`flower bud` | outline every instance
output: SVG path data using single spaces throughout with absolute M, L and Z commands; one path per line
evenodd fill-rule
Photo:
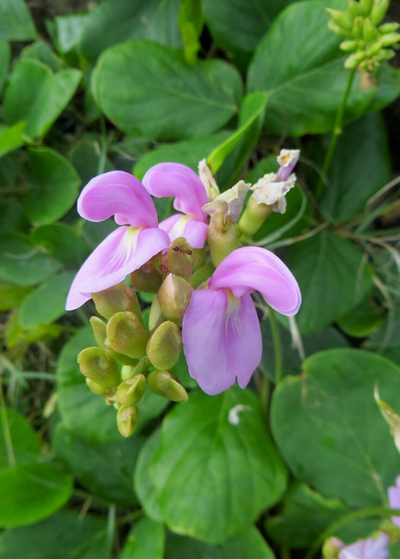
M 207 239 L 211 254 L 211 258 L 214 266 L 216 267 L 234 250 L 239 247 L 238 232 L 236 226 L 228 215 L 224 218 L 223 213 L 219 212 L 212 216 L 207 233 Z
M 203 248 L 199 249 L 193 249 L 193 255 L 195 259 L 194 270 L 195 271 L 202 267 L 206 262 L 206 255 L 207 257 L 206 251 L 206 247 L 204 246 Z
M 121 380 L 119 369 L 117 363 L 109 350 L 96 347 L 91 347 L 83 350 L 79 353 L 77 360 L 80 366 L 80 369 L 83 375 L 101 386 L 117 386 Z
M 354 18 L 360 15 L 361 4 L 356 0 L 348 0 L 348 6 L 347 10 L 351 17 Z
M 378 32 L 376 28 L 367 17 L 365 20 L 364 18 L 363 29 L 363 35 L 364 39 L 368 42 L 371 42 L 375 40 L 378 34 Z
M 347 30 L 351 30 L 353 25 L 353 19 L 349 13 L 344 11 L 334 10 L 329 8 L 325 8 L 326 10 L 330 15 L 333 21 L 340 27 Z
M 380 38 L 380 43 L 381 43 L 383 47 L 390 47 L 394 45 L 400 41 L 400 34 L 395 32 L 391 33 L 385 34 Z
M 104 395 L 108 389 L 104 386 L 100 385 L 88 378 L 86 378 L 86 383 L 90 390 L 95 394 L 100 395 Z
M 162 256 L 160 268 L 162 272 L 166 275 L 170 273 L 184 278 L 185 280 L 189 280 L 192 273 L 195 262 L 195 260 L 192 247 L 187 242 L 185 238 L 181 237 L 174 240 L 171 244 L 166 253 Z
M 378 25 L 383 20 L 385 16 L 389 6 L 390 0 L 374 0 L 374 4 L 371 11 L 370 17 L 371 21 L 374 25 Z
M 344 546 L 343 542 L 334 537 L 325 540 L 323 547 L 323 555 L 324 559 L 338 559 L 339 554 Z
M 362 13 L 362 14 L 366 16 L 370 14 L 374 1 L 375 0 L 360 0 L 359 5 L 360 5 L 360 9 Z
M 391 59 L 395 56 L 395 52 L 391 49 L 384 49 L 377 53 L 376 58 L 379 61 L 387 61 Z
M 345 41 L 340 44 L 340 49 L 344 51 L 344 52 L 348 52 L 356 49 L 358 45 L 358 42 L 354 40 L 352 41 Z
M 383 34 L 390 33 L 394 32 L 398 30 L 400 26 L 400 23 L 394 22 L 390 23 L 387 23 L 383 24 L 378 28 L 380 33 Z
M 331 19 L 328 23 L 328 28 L 332 31 L 339 36 L 341 36 L 349 38 L 353 38 L 353 36 L 352 31 L 348 30 L 346 30 L 340 27 Z
M 149 386 L 156 395 L 163 397 L 176 402 L 184 401 L 188 401 L 188 395 L 184 387 L 180 383 L 178 378 L 175 374 L 168 371 L 160 371 L 153 371 L 148 375 L 147 380 Z
M 112 352 L 113 356 L 118 363 L 124 366 L 136 366 L 138 362 L 137 359 L 134 359 L 116 351 L 112 350 Z M 108 340 L 106 341 L 107 346 L 111 347 Z
M 165 321 L 155 331 L 150 338 L 147 344 L 146 353 L 152 364 L 156 369 L 165 370 L 172 368 L 179 359 L 182 343 L 179 327 L 170 321 Z
M 149 316 L 149 329 L 150 331 L 158 327 L 165 319 L 164 314 L 163 316 L 159 301 L 157 297 L 155 297 L 152 302 L 151 304 Z
M 157 293 L 158 290 L 162 282 L 162 276 L 158 267 L 160 262 L 160 255 L 156 255 L 141 267 L 130 274 L 130 279 L 133 287 L 139 291 L 147 293 Z
M 127 406 L 121 405 L 118 410 L 117 415 L 117 423 L 118 429 L 121 435 L 126 438 L 131 436 L 135 431 L 137 427 L 139 420 L 139 409 L 135 406 Z
M 116 396 L 119 403 L 126 406 L 131 406 L 136 404 L 140 402 L 143 398 L 145 392 L 146 382 L 145 376 L 143 374 L 139 374 L 129 378 L 121 383 L 118 388 L 116 392 Z
M 357 17 L 354 21 L 352 29 L 352 33 L 354 37 L 355 38 L 359 40 L 363 40 L 363 35 L 364 19 L 361 17 Z
M 131 312 L 118 312 L 112 316 L 107 325 L 107 335 L 109 346 L 115 351 L 123 354 L 134 359 L 137 359 L 144 356 L 147 340 L 147 334 L 136 315 Z
M 209 262 L 202 267 L 193 274 L 190 280 L 190 283 L 195 289 L 208 280 L 212 275 L 215 270 L 213 264 Z
M 129 311 L 133 313 L 141 320 L 141 314 L 140 305 L 135 291 L 124 284 L 121 283 L 102 291 L 92 294 L 93 299 L 97 310 L 102 316 L 108 320 L 116 313 L 125 311 Z
M 90 318 L 90 323 L 92 327 L 93 333 L 96 341 L 99 347 L 104 347 L 106 340 L 106 325 L 103 320 L 102 320 L 98 317 L 94 316 Z
M 169 320 L 181 326 L 184 314 L 190 302 L 191 296 L 194 288 L 185 280 L 182 277 L 169 274 L 165 279 L 158 293 L 158 298 L 163 315 Z
M 356 69 L 359 65 L 366 57 L 366 53 L 364 52 L 357 52 L 349 57 L 345 62 L 344 67 L 348 69 L 352 70 Z
M 254 193 L 249 199 L 246 208 L 241 217 L 239 221 L 239 229 L 246 235 L 251 236 L 256 233 L 263 223 L 273 210 L 272 205 L 268 205 L 263 203 L 257 203 Z

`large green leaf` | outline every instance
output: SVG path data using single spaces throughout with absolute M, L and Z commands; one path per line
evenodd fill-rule
M 73 479 L 55 464 L 49 463 L 31 464 L 18 464 L 0 472 L 0 489 L 2 497 L 2 505 L 0 509 L 0 526 L 5 528 L 21 526 L 34 523 L 49 516 L 58 510 L 67 502 L 71 495 L 73 487 Z
M 10 282 L 6 282 L 0 279 L 0 310 L 3 311 L 10 310 L 20 306 L 21 303 L 28 294 L 31 293 L 32 289 L 31 287 L 18 286 Z
M 167 538 L 165 559 L 266 559 L 275 559 L 275 556 L 269 546 L 256 528 L 252 527 L 238 534 L 233 536 L 220 545 L 212 545 L 174 534 L 169 533 Z
M 36 30 L 30 14 L 24 0 L 2 0 L 0 4 L 0 40 L 17 41 L 24 41 L 34 39 L 36 38 Z
M 0 127 L 0 157 L 2 157 L 8 153 L 17 149 L 23 145 L 23 138 L 26 126 L 26 122 L 22 121 L 8 127 Z
M 180 0 L 165 0 L 161 2 L 157 0 L 108 0 L 100 4 L 89 13 L 81 34 L 79 47 L 80 53 L 93 64 L 102 51 L 115 44 L 134 39 L 146 39 L 160 43 L 167 46 L 176 47 L 181 47 L 182 43 L 178 27 Z
M 7 124 L 11 125 L 20 121 L 27 121 L 26 134 L 32 138 L 39 138 L 43 137 L 66 106 L 72 97 L 81 79 L 81 71 L 74 69 L 68 69 L 53 73 L 51 69 L 43 63 L 33 59 L 23 58 L 17 62 L 11 75 L 6 89 L 4 101 L 4 114 Z
M 70 160 L 79 174 L 83 185 L 86 185 L 90 180 L 101 172 L 106 172 L 114 170 L 114 166 L 108 158 L 106 158 L 103 169 L 100 168 L 101 164 L 101 149 L 99 141 L 94 141 L 75 145 L 72 149 L 69 155 Z
M 57 272 L 60 268 L 61 264 L 50 258 L 31 243 L 29 239 L 23 235 L 16 233 L 5 233 L 0 235 L 0 278 L 22 286 L 34 285 L 49 278 Z
M 131 531 L 123 548 L 117 559 L 163 559 L 164 555 L 165 537 L 165 530 L 163 524 L 154 521 L 148 518 L 143 518 L 137 523 L 135 523 L 134 527 Z
M 69 210 L 76 200 L 80 183 L 80 179 L 74 168 L 68 160 L 55 151 L 44 147 L 29 150 L 30 167 L 27 179 L 29 187 L 25 197 L 25 210 L 28 217 L 33 221 L 39 224 L 44 224 L 53 222 L 60 218 Z
M 35 245 L 44 247 L 50 253 L 52 257 L 70 267 L 77 268 L 81 265 L 89 253 L 89 249 L 75 230 L 63 223 L 60 222 L 52 224 L 40 226 L 33 231 L 31 235 L 32 240 Z
M 219 396 L 210 397 L 199 391 L 192 391 L 188 402 L 179 404 L 168 414 L 162 425 L 161 440 L 150 467 L 150 472 L 158 494 L 164 521 L 171 530 L 211 543 L 221 543 L 237 532 L 250 526 L 264 510 L 271 506 L 279 499 L 286 485 L 286 470 L 269 437 L 264 425 L 259 399 L 252 392 L 234 387 Z
M 135 470 L 134 479 L 134 487 L 139 500 L 146 514 L 155 521 L 162 522 L 163 519 L 158 496 L 152 479 L 150 473 L 150 466 L 159 446 L 161 435 L 161 431 L 158 429 L 152 433 L 143 446 L 140 452 Z
M 363 347 L 366 349 L 370 349 L 388 358 L 400 366 L 400 341 L 399 337 L 400 325 L 400 310 L 399 306 L 395 306 L 388 314 L 380 329 L 364 342 Z
M 89 514 L 81 515 L 71 511 L 64 511 L 59 512 L 43 521 L 30 526 L 11 529 L 7 530 L 0 535 L 0 559 L 39 559 L 108 559 L 106 543 L 106 518 Z
M 372 286 L 368 267 L 363 261 L 363 254 L 347 240 L 332 232 L 323 231 L 306 240 L 295 244 L 286 251 L 284 260 L 298 281 L 302 294 L 302 304 L 296 320 L 301 332 L 306 333 L 317 331 L 345 315 L 362 299 Z
M 10 48 L 9 44 L 5 41 L 0 40 L 0 93 L 1 95 L 2 88 L 8 72 L 10 62 L 11 54 Z
M 248 86 L 250 91 L 264 91 L 270 95 L 268 109 L 265 122 L 270 131 L 279 135 L 299 136 L 308 133 L 323 133 L 332 131 L 335 117 L 348 83 L 349 73 L 343 66 L 346 58 L 338 47 L 341 39 L 328 29 L 327 25 L 330 17 L 325 8 L 345 9 L 347 3 L 343 0 L 312 0 L 303 2 L 296 2 L 284 10 L 276 19 L 257 49 L 248 73 Z M 398 71 L 383 64 L 376 77 L 377 86 L 357 72 L 347 104 L 345 115 L 345 121 L 349 122 L 358 118 L 363 114 L 375 110 L 379 110 L 394 100 L 400 94 L 400 85 L 398 81 Z
M 17 411 L 10 409 L 5 410 L 11 442 L 11 448 L 7 449 L 5 434 L 7 431 L 7 425 L 4 425 L 3 416 L 0 416 L 0 471 L 2 471 L 10 466 L 9 459 L 9 453 L 14 458 L 17 463 L 22 464 L 32 463 L 40 457 L 40 446 L 38 437 L 27 420 L 20 414 Z
M 144 137 L 162 140 L 174 140 L 207 135 L 219 129 L 233 116 L 237 113 L 242 91 L 240 76 L 233 67 L 221 60 L 200 61 L 195 65 L 190 65 L 185 62 L 182 52 L 146 40 L 136 40 L 117 45 L 107 50 L 100 58 L 93 76 L 93 92 L 97 102 L 106 115 L 122 130 L 131 134 L 139 131 Z
M 123 506 L 131 506 L 137 502 L 132 489 L 132 478 L 137 456 L 143 442 L 143 437 L 136 435 L 128 439 L 102 442 L 80 436 L 78 432 L 71 432 L 61 423 L 56 426 L 53 441 L 53 449 L 59 459 L 68 465 L 69 469 L 82 485 L 92 493 Z
M 385 504 L 387 487 L 392 484 L 399 473 L 399 455 L 386 423 L 382 417 L 373 397 L 375 382 L 379 382 L 380 397 L 400 412 L 400 369 L 388 360 L 371 353 L 350 349 L 339 349 L 316 353 L 303 363 L 304 374 L 300 377 L 286 377 L 274 393 L 271 412 L 271 423 L 274 436 L 286 462 L 296 477 L 309 484 L 327 497 L 338 497 L 350 506 L 366 507 Z

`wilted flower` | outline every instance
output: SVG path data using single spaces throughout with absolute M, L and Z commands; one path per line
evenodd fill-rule
M 233 251 L 217 268 L 208 282 L 208 289 L 193 292 L 190 303 L 184 315 L 182 333 L 185 353 L 188 364 L 190 375 L 196 379 L 203 391 L 211 395 L 218 394 L 233 385 L 237 379 L 240 386 L 244 388 L 250 380 L 251 376 L 261 361 L 262 345 L 260 326 L 255 307 L 250 294 L 256 290 L 260 292 L 271 307 L 284 315 L 291 316 L 297 313 L 301 302 L 300 290 L 294 277 L 282 261 L 268 250 L 255 247 L 243 247 Z
M 77 274 L 71 286 L 66 305 L 66 310 L 74 310 L 91 298 L 91 294 L 102 291 L 123 281 L 127 275 L 140 267 L 156 254 L 169 246 L 169 236 L 158 227 L 157 213 L 151 197 L 139 180 L 128 173 L 120 171 L 113 171 L 101 175 L 91 180 L 81 193 L 77 203 L 79 215 L 90 221 L 100 222 L 114 215 L 117 224 L 122 226 L 111 233 L 93 252 L 84 263 Z

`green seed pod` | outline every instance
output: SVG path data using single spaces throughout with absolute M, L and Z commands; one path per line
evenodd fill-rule
M 158 293 L 158 299 L 162 313 L 169 320 L 181 326 L 184 314 L 190 302 L 191 296 L 194 288 L 185 280 L 182 277 L 169 274 L 165 279 Z
M 168 275 L 170 273 L 182 277 L 188 281 L 193 271 L 195 260 L 192 247 L 187 242 L 185 238 L 181 237 L 174 240 L 171 244 L 166 253 L 162 256 L 160 268 L 164 275 Z
M 90 321 L 95 339 L 99 347 L 104 347 L 106 340 L 106 325 L 103 320 L 102 320 L 98 317 L 94 316 L 92 317 L 91 317 Z
M 147 334 L 136 315 L 131 312 L 118 312 L 112 316 L 107 325 L 107 336 L 109 346 L 115 351 L 125 355 L 134 359 L 140 358 L 144 356 L 147 342 Z
M 218 212 L 212 216 L 207 233 L 207 239 L 211 254 L 212 263 L 216 267 L 234 250 L 239 247 L 239 237 L 237 228 L 229 216 L 224 216 L 222 212 Z
M 149 329 L 150 331 L 159 326 L 165 319 L 165 318 L 162 313 L 161 307 L 157 297 L 153 299 L 150 310 L 149 319 Z
M 100 385 L 88 378 L 86 378 L 86 383 L 90 390 L 94 393 L 98 395 L 104 395 L 108 389 L 104 386 Z
M 118 364 L 113 357 L 110 351 L 106 349 L 95 347 L 83 349 L 79 354 L 77 360 L 79 364 L 82 374 L 99 385 L 107 387 L 110 386 L 118 386 L 121 380 Z
M 131 436 L 135 431 L 137 427 L 139 420 L 139 416 L 140 416 L 138 408 L 135 406 L 127 406 L 121 405 L 118 410 L 117 415 L 117 423 L 118 429 L 121 435 L 126 438 Z
M 136 290 L 148 293 L 157 293 L 158 290 L 162 282 L 162 276 L 158 267 L 160 262 L 160 256 L 154 257 L 137 270 L 136 270 L 130 274 L 131 283 Z
M 106 290 L 92 294 L 93 299 L 97 310 L 102 316 L 108 320 L 116 313 L 126 311 L 134 313 L 139 319 L 141 321 L 141 315 L 140 304 L 134 290 L 124 284 L 121 283 Z
M 333 21 L 340 27 L 347 30 L 351 30 L 353 25 L 353 17 L 347 12 L 325 8 L 326 10 L 330 15 Z
M 144 375 L 138 374 L 122 382 L 119 386 L 117 390 L 116 395 L 118 401 L 121 405 L 130 406 L 134 405 L 140 402 L 143 398 L 145 391 L 146 383 L 146 379 Z
M 389 7 L 390 1 L 391 0 L 374 0 L 374 4 L 371 11 L 370 17 L 371 21 L 374 25 L 378 25 L 384 18 Z
M 178 378 L 175 374 L 168 371 L 153 371 L 148 375 L 147 380 L 148 384 L 152 391 L 157 395 L 176 402 L 187 401 L 188 399 L 188 395 L 185 389 L 180 383 Z
M 147 356 L 150 360 L 152 365 L 157 369 L 164 370 L 170 369 L 175 365 L 179 358 L 182 342 L 180 331 L 177 325 L 170 321 L 166 321 L 157 328 L 148 341 L 146 349 Z

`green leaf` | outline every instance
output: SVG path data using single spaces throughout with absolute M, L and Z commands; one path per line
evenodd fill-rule
M 97 223 L 86 221 L 84 223 L 81 230 L 83 239 L 92 250 L 96 248 L 107 236 L 115 230 L 118 226 L 113 219 L 109 219 L 102 222 Z
M 83 262 L 89 254 L 89 249 L 75 230 L 63 223 L 55 223 L 48 225 L 43 225 L 38 227 L 31 233 L 31 237 L 34 244 L 45 248 L 53 258 L 72 268 L 78 268 Z
M 321 133 L 330 132 L 333 128 L 334 120 L 348 83 L 349 73 L 343 66 L 346 58 L 338 47 L 342 39 L 333 33 L 327 26 L 330 17 L 324 8 L 346 9 L 346 2 L 342 0 L 313 0 L 293 3 L 279 15 L 259 45 L 249 69 L 248 78 L 248 91 L 263 91 L 270 95 L 265 122 L 270 132 L 279 135 L 300 136 L 307 133 Z M 360 73 L 356 74 L 345 112 L 345 123 L 355 120 L 367 112 L 379 110 L 393 101 L 400 94 L 400 85 L 398 81 L 398 70 L 391 69 L 384 64 L 376 74 L 377 86 Z
M 0 235 L 0 278 L 18 285 L 23 286 L 34 285 L 49 278 L 53 275 L 60 269 L 61 264 L 51 259 L 45 254 L 41 252 L 32 244 L 28 238 L 21 234 L 15 233 L 5 233 Z
M 204 19 L 202 13 L 201 4 L 201 0 L 183 0 L 181 5 L 178 24 L 181 34 L 184 46 L 184 51 L 186 62 L 194 64 L 197 60 L 197 55 L 201 47 L 200 37 L 204 26 Z
M 26 122 L 22 121 L 7 128 L 2 128 L 0 131 L 0 158 L 8 153 L 17 149 L 23 145 L 23 137 L 25 130 L 26 126 Z
M 211 136 L 196 138 L 173 144 L 167 144 L 161 147 L 155 149 L 149 152 L 140 159 L 134 166 L 134 174 L 140 181 L 149 168 L 159 163 L 166 162 L 172 162 L 184 164 L 196 172 L 198 171 L 198 165 L 200 161 L 208 156 L 213 150 L 230 136 L 229 132 L 220 132 Z
M 398 334 L 400 327 L 400 307 L 395 307 L 388 314 L 380 329 L 369 338 L 363 345 L 364 349 L 369 349 L 375 351 L 391 360 L 395 363 L 400 366 L 400 340 Z
M 4 528 L 21 526 L 37 522 L 53 514 L 67 502 L 71 495 L 73 487 L 73 480 L 71 476 L 66 474 L 57 466 L 51 463 L 32 464 L 18 464 L 0 472 L 0 489 L 2 497 L 2 505 L 0 509 L 0 526 Z
M 188 402 L 175 406 L 163 421 L 160 444 L 150 466 L 150 472 L 158 494 L 164 521 L 171 530 L 211 543 L 221 543 L 237 532 L 250 526 L 264 510 L 273 505 L 281 496 L 286 484 L 286 473 L 285 468 L 268 435 L 263 421 L 260 401 L 253 392 L 232 387 L 223 394 L 211 398 L 200 391 L 192 391 Z
M 163 559 L 164 555 L 164 548 L 165 532 L 163 524 L 154 521 L 148 518 L 143 518 L 137 523 L 135 523 L 134 527 L 129 534 L 122 550 L 116 559 Z
M 54 277 L 26 297 L 20 309 L 20 314 L 21 324 L 27 328 L 41 324 L 49 324 L 55 321 L 65 313 L 65 305 L 67 296 L 72 282 L 76 274 L 75 272 L 64 272 Z
M 81 71 L 74 69 L 68 69 L 53 73 L 49 67 L 34 59 L 24 58 L 17 62 L 11 75 L 6 90 L 4 100 L 4 114 L 7 124 L 11 125 L 22 120 L 27 122 L 26 134 L 31 138 L 42 138 L 48 131 L 71 99 L 81 79 Z
M 20 414 L 16 411 L 11 409 L 6 409 L 5 412 L 7 419 L 7 424 L 5 424 L 3 415 L 0 416 L 0 422 L 1 426 L 0 433 L 0 473 L 10 467 L 9 456 L 9 452 L 13 456 L 16 462 L 20 464 L 28 464 L 36 461 L 40 456 L 40 446 L 38 437 L 28 421 Z M 5 438 L 5 434 L 8 426 L 11 442 L 11 449 L 8 450 Z
M 140 502 L 144 510 L 149 517 L 155 521 L 162 522 L 163 519 L 158 496 L 152 479 L 150 475 L 150 466 L 159 446 L 161 438 L 161 430 L 157 428 L 149 437 L 140 451 L 134 475 L 134 488 Z
M 236 145 L 248 135 L 254 123 L 259 119 L 262 125 L 264 117 L 265 109 L 268 99 L 266 94 L 260 92 L 256 92 L 246 96 L 243 100 L 239 123 L 239 128 L 232 134 L 220 145 L 215 148 L 207 158 L 207 162 L 212 172 L 215 173 L 220 169 L 226 158 Z M 258 133 L 255 139 L 252 143 L 256 142 L 258 138 Z M 259 132 L 262 126 L 257 126 Z
M 63 54 L 68 53 L 78 46 L 82 33 L 83 28 L 91 14 L 76 13 L 75 14 L 58 16 L 54 18 L 55 32 L 55 44 L 58 51 Z
M 20 59 L 29 59 L 37 61 L 42 63 L 50 68 L 53 72 L 57 72 L 65 68 L 65 64 L 62 59 L 57 56 L 49 44 L 43 41 L 39 40 L 32 44 L 27 47 L 21 52 Z
M 113 45 L 133 39 L 146 39 L 160 43 L 167 46 L 176 47 L 181 47 L 182 43 L 178 28 L 178 21 L 180 6 L 180 0 L 166 0 L 160 3 L 159 0 L 109 0 L 100 4 L 89 13 L 81 35 L 80 46 L 80 53 L 92 63 L 94 63 L 102 51 Z
M 0 40 L 0 95 L 8 72 L 10 61 L 11 55 L 11 51 L 8 42 Z
M 275 559 L 275 555 L 257 529 L 253 526 L 235 535 L 220 545 L 213 545 L 207 544 L 185 537 L 169 533 L 167 537 L 166 552 L 165 559 L 206 559 Z
M 33 289 L 29 287 L 24 287 L 15 285 L 11 283 L 0 280 L 0 311 L 5 311 L 13 309 L 19 306 L 24 299 Z
M 77 480 L 92 493 L 119 505 L 126 506 L 132 506 L 137 502 L 132 487 L 132 478 L 137 457 L 143 442 L 143 438 L 136 435 L 128 439 L 102 442 L 80 436 L 80 432 L 71 432 L 60 422 L 55 429 L 53 441 L 53 449 L 59 459 L 64 462 Z
M 363 263 L 363 254 L 347 240 L 332 232 L 322 231 L 308 239 L 295 244 L 285 251 L 285 262 L 299 283 L 302 295 L 302 304 L 296 320 L 301 332 L 306 333 L 317 331 L 345 315 L 363 299 L 372 286 L 368 266 Z
M 317 332 L 301 336 L 304 352 L 306 357 L 323 350 L 337 348 L 344 348 L 349 346 L 347 339 L 337 330 L 331 326 Z M 302 361 L 297 348 L 293 347 L 292 338 L 289 330 L 279 326 L 282 348 L 283 365 L 282 367 L 284 375 L 297 375 L 302 373 Z M 275 354 L 270 323 L 268 319 L 263 319 L 261 322 L 261 328 L 263 344 L 263 354 L 260 366 L 261 370 L 273 381 L 275 381 Z
M 63 327 L 57 324 L 39 325 L 28 329 L 23 327 L 20 320 L 20 312 L 18 311 L 13 314 L 11 319 L 7 324 L 5 331 L 5 341 L 8 348 L 12 348 L 20 344 L 24 344 L 28 345 L 32 343 L 40 341 L 41 342 L 52 341 L 61 335 L 63 331 Z M 26 348 L 22 348 L 24 351 Z
M 358 305 L 349 313 L 341 318 L 338 322 L 339 327 L 348 335 L 354 337 L 359 337 L 363 338 L 369 336 L 376 331 L 377 331 L 384 321 L 383 309 L 376 304 L 373 299 L 367 298 Z
M 99 141 L 95 142 L 81 144 L 73 147 L 70 153 L 69 158 L 73 166 L 74 166 L 80 177 L 83 185 L 86 185 L 91 179 L 99 174 L 100 153 L 101 147 Z M 103 172 L 113 171 L 116 168 L 107 157 L 106 160 Z
M 389 361 L 374 354 L 352 349 L 336 349 L 314 354 L 303 363 L 304 374 L 300 377 L 287 377 L 278 386 L 273 396 L 271 414 L 271 426 L 276 441 L 286 462 L 296 477 L 309 484 L 326 497 L 338 497 L 351 507 L 367 507 L 387 504 L 386 490 L 394 481 L 399 471 L 399 456 L 386 424 L 374 400 L 374 385 L 378 381 L 381 398 L 400 411 L 400 369 Z
M 27 179 L 29 187 L 25 197 L 25 209 L 27 217 L 32 221 L 41 224 L 51 223 L 62 217 L 73 205 L 77 197 L 80 179 L 74 168 L 68 160 L 55 151 L 44 147 L 29 150 L 30 167 Z
M 53 559 L 62 557 L 64 559 L 108 559 L 106 544 L 106 518 L 89 514 L 81 515 L 75 512 L 63 510 L 41 522 L 30 526 L 6 530 L 0 536 L 0 559 L 39 559 Z M 62 555 L 59 554 L 62 549 Z
M 221 128 L 238 110 L 242 89 L 240 77 L 236 70 L 221 60 L 200 61 L 195 65 L 188 65 L 184 60 L 182 52 L 146 40 L 137 40 L 117 45 L 109 49 L 101 56 L 93 75 L 93 93 L 98 104 L 104 112 L 122 131 L 132 134 L 139 130 L 144 137 L 162 140 L 176 140 L 207 135 Z M 115 84 L 111 89 L 109 83 Z
M 1 233 L 14 231 L 19 233 L 28 231 L 30 226 L 28 221 L 25 216 L 22 204 L 14 198 L 4 197 L 0 202 L 0 231 Z M 6 156 L 2 161 L 8 159 Z M 0 176 L 1 174 L 1 168 L 0 170 Z
M 34 39 L 36 38 L 36 30 L 28 8 L 23 0 L 2 0 L 0 7 L 0 40 L 17 41 L 24 41 Z

